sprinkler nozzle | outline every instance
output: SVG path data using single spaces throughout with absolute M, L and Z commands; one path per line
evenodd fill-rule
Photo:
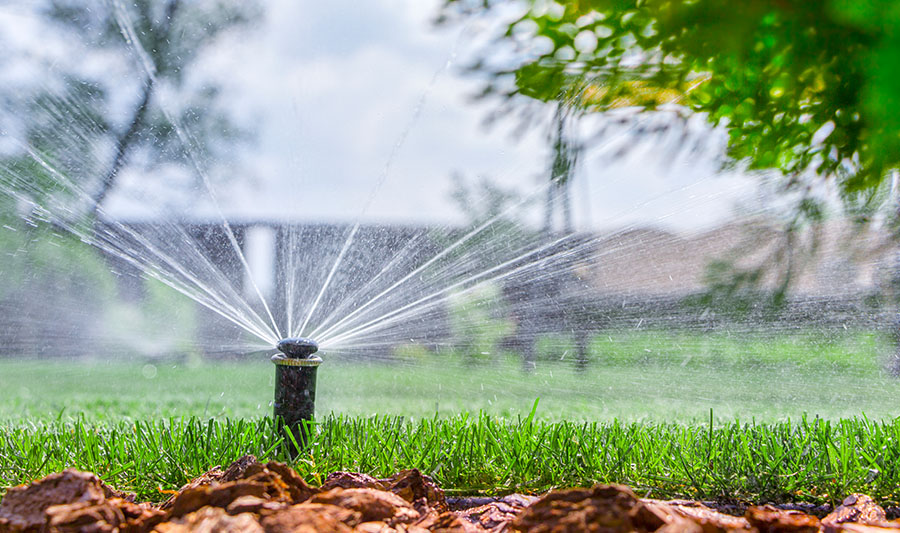
M 276 348 L 290 358 L 299 359 L 305 359 L 318 351 L 318 344 L 314 341 L 307 338 L 298 337 L 294 338 L 287 338 L 279 341 Z

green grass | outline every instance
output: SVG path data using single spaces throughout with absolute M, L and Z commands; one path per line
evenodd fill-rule
M 898 415 L 900 406 L 891 399 L 900 397 L 900 381 L 881 370 L 890 345 L 879 335 L 854 333 L 831 338 L 810 334 L 776 338 L 717 335 L 622 332 L 594 340 L 591 363 L 586 372 L 576 371 L 564 340 L 542 342 L 543 357 L 534 373 L 524 373 L 517 359 L 470 362 L 468 358 L 425 354 L 391 363 L 356 364 L 327 355 L 319 371 L 317 413 L 358 416 L 387 415 L 426 417 L 482 412 L 501 417 L 527 416 L 534 398 L 542 398 L 540 417 L 547 420 L 593 420 L 652 421 L 694 423 L 704 421 L 711 407 L 722 422 L 737 418 L 770 422 L 810 415 L 834 420 L 864 414 L 876 420 Z M 196 366 L 163 362 L 109 361 L 0 361 L 0 420 L 49 420 L 85 416 L 90 421 L 147 420 L 175 417 L 253 418 L 268 415 L 273 394 L 274 366 L 263 357 L 256 361 L 207 363 Z
M 330 417 L 320 421 L 309 451 L 292 464 L 311 483 L 320 483 L 328 472 L 351 469 L 382 477 L 413 466 L 432 476 L 451 493 L 533 491 L 603 482 L 627 483 L 644 495 L 663 498 L 679 497 L 782 501 L 835 502 L 851 492 L 866 492 L 886 504 L 896 504 L 900 485 L 900 421 L 876 422 L 860 418 L 833 423 L 817 419 L 795 423 L 706 425 L 545 422 L 530 416 L 512 421 L 481 416 L 460 416 L 409 421 L 393 417 L 354 418 Z M 121 489 L 136 491 L 141 499 L 160 500 L 171 490 L 216 464 L 225 464 L 248 452 L 265 459 L 279 458 L 280 449 L 270 420 L 176 420 L 93 424 L 82 421 L 8 425 L 0 429 L 0 485 L 10 486 L 74 465 L 98 473 L 104 480 Z
M 313 483 L 333 470 L 346 469 L 385 475 L 413 466 L 433 475 L 448 490 L 459 493 L 535 490 L 605 481 L 627 483 L 650 496 L 825 501 L 859 490 L 895 503 L 900 480 L 899 380 L 884 373 L 884 360 L 893 348 L 883 335 L 853 332 L 839 335 L 803 334 L 776 337 L 693 333 L 619 332 L 592 341 L 590 366 L 583 372 L 576 370 L 567 338 L 543 338 L 536 372 L 524 373 L 517 359 L 490 359 L 428 354 L 419 349 L 403 349 L 403 357 L 392 363 L 358 364 L 327 355 L 319 371 L 317 411 L 321 425 L 310 452 L 294 465 Z M 116 487 L 138 491 L 142 498 L 155 499 L 210 467 L 252 452 L 264 459 L 277 457 L 279 446 L 266 417 L 271 413 L 274 368 L 264 357 L 259 360 L 188 365 L 157 361 L 0 360 L 0 485 L 9 486 L 69 467 L 95 471 Z M 540 408 L 532 413 L 534 398 L 540 398 Z

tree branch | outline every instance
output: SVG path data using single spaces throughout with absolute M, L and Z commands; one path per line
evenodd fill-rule
M 115 144 L 115 154 L 108 170 L 104 176 L 100 188 L 93 198 L 92 212 L 96 215 L 106 197 L 113 187 L 119 172 L 126 162 L 128 153 L 143 126 L 146 115 L 155 86 L 154 77 L 149 74 L 145 79 L 141 97 L 133 113 L 128 128 L 117 137 Z M 154 32 L 157 37 L 155 41 L 160 45 L 155 48 L 158 55 L 166 53 L 162 48 L 163 43 L 168 43 L 172 20 L 179 6 L 180 0 L 169 0 L 158 32 Z

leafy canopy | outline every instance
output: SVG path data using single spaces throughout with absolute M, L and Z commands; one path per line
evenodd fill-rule
M 474 67 L 491 75 L 483 93 L 509 99 L 525 96 L 542 101 L 563 100 L 587 113 L 632 105 L 651 110 L 672 102 L 704 114 L 713 125 L 724 125 L 729 135 L 728 156 L 752 169 L 777 169 L 793 181 L 806 172 L 837 181 L 845 193 L 874 190 L 900 161 L 900 0 L 692 0 L 569 0 L 564 2 L 483 0 L 448 0 L 443 16 L 472 15 L 484 12 L 509 13 L 515 5 L 521 9 L 509 20 L 495 45 L 514 52 L 503 54 L 492 48 Z

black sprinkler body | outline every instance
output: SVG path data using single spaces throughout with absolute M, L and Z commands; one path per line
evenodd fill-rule
M 316 342 L 304 338 L 288 338 L 279 342 L 276 347 L 283 353 L 272 356 L 271 360 L 276 365 L 274 411 L 274 415 L 279 424 L 291 457 L 295 457 L 306 445 L 314 414 L 317 367 L 322 363 L 322 359 L 314 354 L 319 348 Z M 293 436 L 297 446 L 293 443 L 289 434 Z

